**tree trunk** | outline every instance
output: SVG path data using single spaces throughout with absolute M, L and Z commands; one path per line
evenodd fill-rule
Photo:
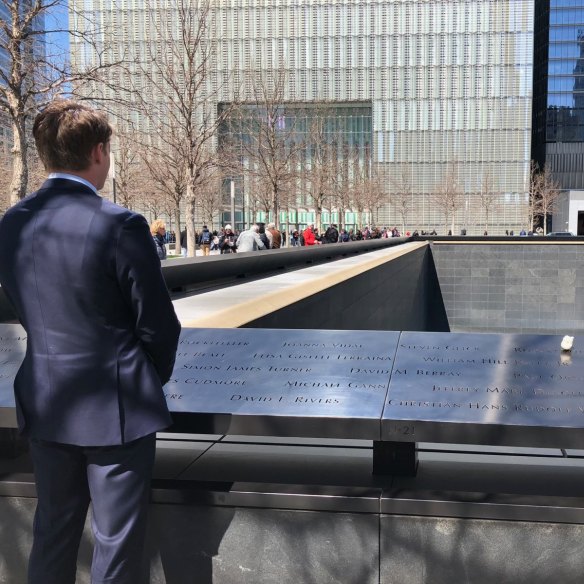
M 13 133 L 13 146 L 12 150 L 13 156 L 13 173 L 10 188 L 10 202 L 12 206 L 17 203 L 26 196 L 28 185 L 28 166 L 27 162 L 28 148 L 28 143 L 26 133 L 26 120 L 23 115 L 18 119 L 13 121 L 12 125 Z
M 273 206 L 273 218 L 272 222 L 275 223 L 276 229 L 279 229 L 279 209 L 278 192 L 277 188 L 274 188 L 273 191 L 273 202 L 272 200 Z
M 187 196 L 186 215 L 185 222 L 186 220 L 187 240 L 187 257 L 195 257 L 196 253 L 195 226 L 195 202 L 190 191 L 192 190 L 189 186 Z
M 180 238 L 181 229 L 181 225 L 180 221 L 181 217 L 180 204 L 176 203 L 174 211 L 175 222 L 176 226 L 175 231 L 176 235 L 175 246 L 175 251 L 176 255 L 181 255 L 182 251 L 181 250 Z
M 322 209 L 319 205 L 315 207 L 316 221 L 316 229 L 318 230 L 319 234 L 321 234 L 322 222 Z

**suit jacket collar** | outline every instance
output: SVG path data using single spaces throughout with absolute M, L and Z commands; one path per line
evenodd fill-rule
M 92 189 L 80 182 L 63 178 L 52 178 L 45 180 L 38 192 L 39 194 L 48 191 L 58 191 L 62 192 L 65 191 L 73 193 L 86 194 L 98 196 Z

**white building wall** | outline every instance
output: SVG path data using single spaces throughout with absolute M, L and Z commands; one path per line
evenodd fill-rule
M 444 230 L 445 222 L 431 196 L 450 164 L 457 166 L 465 200 L 456 215 L 456 229 L 466 227 L 469 234 L 484 232 L 484 217 L 479 195 L 482 177 L 489 173 L 494 179 L 494 190 L 499 193 L 498 203 L 491 213 L 489 234 L 525 227 L 530 157 L 534 0 L 449 0 L 409 1 L 401 0 L 216 0 L 214 7 L 216 58 L 212 86 L 219 89 L 216 101 L 232 101 L 236 88 L 241 89 L 243 100 L 252 98 L 252 70 L 286 70 L 286 99 L 299 102 L 330 101 L 372 102 L 373 107 L 374 163 L 382 165 L 387 177 L 389 199 L 392 176 L 398 176 L 405 166 L 415 187 L 409 228 Z M 133 0 L 71 0 L 72 10 L 91 13 L 94 21 L 113 25 L 113 38 L 103 38 L 103 48 L 119 54 L 123 51 L 139 54 L 145 43 L 156 40 L 143 3 Z M 381 224 L 401 223 L 390 205 L 378 217 Z M 94 56 L 72 39 L 73 59 L 90 59 Z M 157 2 L 161 10 L 173 4 L 171 0 Z
M 578 234 L 578 212 L 584 212 L 584 191 L 580 190 L 572 190 L 563 192 L 560 197 L 559 202 L 554 212 L 552 220 L 552 229 L 554 232 L 558 231 L 569 231 L 576 235 Z

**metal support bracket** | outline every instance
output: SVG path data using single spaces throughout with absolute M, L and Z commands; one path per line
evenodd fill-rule
M 379 475 L 416 476 L 418 460 L 417 456 L 416 443 L 410 442 L 373 441 L 373 475 Z

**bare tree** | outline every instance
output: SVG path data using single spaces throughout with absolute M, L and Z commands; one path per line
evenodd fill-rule
M 148 121 L 151 135 L 156 137 L 149 146 L 162 159 L 174 158 L 176 164 L 185 167 L 186 191 L 183 196 L 186 203 L 187 246 L 189 256 L 195 256 L 195 213 L 199 193 L 203 192 L 218 162 L 215 143 L 218 129 L 229 114 L 229 107 L 217 111 L 212 98 L 218 91 L 212 65 L 216 56 L 216 46 L 214 16 L 210 0 L 169 0 L 163 11 L 155 0 L 146 0 L 146 7 L 151 15 L 149 21 L 155 29 L 156 42 L 147 43 L 140 65 L 140 75 L 145 79 L 150 91 L 141 93 L 141 113 Z
M 148 216 L 150 224 L 155 219 L 160 218 L 168 207 L 164 193 L 161 193 L 156 184 L 149 175 L 145 175 L 140 180 L 138 192 L 134 200 L 135 205 L 141 209 L 144 214 Z
M 10 185 L 14 171 L 12 157 L 7 152 L 0 152 L 0 185 L 6 185 L 0 191 L 0 214 L 7 210 L 11 205 L 10 191 L 7 185 Z M 27 159 L 28 183 L 28 190 L 38 190 L 46 178 L 46 172 L 34 149 L 29 149 Z
M 402 233 L 405 233 L 408 216 L 412 208 L 412 197 L 413 189 L 411 177 L 412 169 L 410 165 L 403 165 L 396 177 L 390 179 L 390 185 L 391 189 L 390 202 L 401 219 L 402 225 Z
M 339 230 L 345 226 L 345 214 L 347 210 L 351 209 L 353 194 L 352 187 L 353 187 L 349 172 L 350 162 L 347 157 L 343 157 L 337 161 L 336 180 L 334 186 L 334 192 L 332 198 L 332 204 L 338 209 L 339 223 Z
M 441 181 L 437 186 L 435 191 L 431 197 L 432 202 L 438 207 L 444 216 L 445 220 L 445 230 L 448 230 L 448 223 L 451 222 L 450 230 L 453 235 L 455 231 L 456 212 L 463 206 L 463 198 L 459 183 L 458 172 L 458 165 L 455 163 L 449 163 Z
M 257 65 L 251 81 L 253 100 L 249 103 L 239 104 L 231 113 L 232 136 L 240 143 L 235 143 L 235 147 L 240 153 L 241 171 L 255 177 L 254 183 L 260 191 L 254 194 L 261 202 L 261 206 L 272 215 L 272 221 L 278 225 L 280 209 L 286 207 L 290 187 L 296 174 L 294 162 L 298 152 L 303 146 L 302 138 L 296 129 L 298 110 L 287 107 L 284 102 L 287 79 L 287 72 L 283 65 L 272 71 L 264 71 Z
M 364 216 L 366 205 L 363 195 L 364 183 L 367 178 L 367 170 L 366 165 L 360 164 L 359 156 L 358 152 L 352 151 L 346 148 L 344 155 L 344 160 L 343 164 L 347 164 L 347 176 L 348 178 L 346 188 L 349 204 L 349 208 L 357 212 L 356 223 L 359 228 L 363 227 L 365 220 Z
M 539 166 L 535 161 L 531 161 L 530 166 L 529 189 L 529 198 L 527 208 L 527 223 L 530 231 L 533 232 L 535 225 L 535 219 L 541 215 L 541 199 L 539 193 L 541 180 Z
M 57 10 L 67 10 L 67 2 L 63 0 L 0 0 L 0 5 L 9 15 L 8 20 L 0 20 L 0 53 L 8 57 L 8 71 L 0 67 L 0 114 L 8 117 L 13 136 L 12 157 L 12 177 L 10 185 L 10 201 L 13 205 L 27 194 L 29 177 L 30 122 L 42 106 L 63 91 L 71 92 L 81 83 L 87 80 L 99 81 L 101 70 L 120 64 L 107 62 L 100 59 L 90 65 L 86 65 L 76 70 L 72 69 L 64 49 L 50 42 L 51 34 L 70 32 L 51 25 L 55 20 L 54 15 Z M 94 47 L 98 36 L 93 25 L 88 24 L 82 31 L 78 28 L 70 33 L 81 37 L 88 46 Z M 39 26 L 42 21 L 46 26 Z
M 7 156 L 0 156 L 0 185 L 3 185 L 0 189 L 0 214 L 3 214 L 7 210 L 10 205 L 10 194 L 8 189 L 4 187 L 6 185 L 10 184 L 12 177 L 12 166 L 10 158 Z
M 335 202 L 336 185 L 340 182 L 339 172 L 340 168 L 339 159 L 339 136 L 331 133 L 329 129 L 331 113 L 327 108 L 312 110 L 308 124 L 308 130 L 306 138 L 306 146 L 307 158 L 303 171 L 303 176 L 307 189 L 307 197 L 310 205 L 314 207 L 316 218 L 316 227 L 320 233 L 322 230 L 322 213 L 325 208 L 331 209 Z
M 342 162 L 348 166 L 346 171 L 348 179 L 347 186 L 347 193 L 351 208 L 357 211 L 357 223 L 362 228 L 366 222 L 366 213 L 370 212 L 371 222 L 375 222 L 378 209 L 388 197 L 388 193 L 381 180 L 376 168 L 371 166 L 367 153 L 356 149 L 345 149 Z
M 373 169 L 371 175 L 364 180 L 362 186 L 362 192 L 361 197 L 364 204 L 365 208 L 369 210 L 371 216 L 371 220 L 374 226 L 377 226 L 379 209 L 387 199 L 388 195 L 387 189 L 384 185 L 382 180 L 375 169 Z
M 251 185 L 253 185 L 253 196 L 256 206 L 264 212 L 268 217 L 273 208 L 273 203 L 274 199 L 273 194 L 273 187 L 269 177 L 263 174 L 264 173 L 250 172 Z M 281 207 L 283 197 L 279 196 L 279 204 Z M 281 195 L 282 189 L 282 184 L 279 188 Z
M 537 166 L 532 177 L 533 182 L 532 187 L 533 193 L 537 202 L 534 207 L 534 211 L 537 216 L 541 217 L 543 225 L 544 235 L 547 235 L 547 217 L 553 213 L 556 209 L 561 192 L 558 182 L 554 179 L 551 172 L 547 166 L 538 172 Z
M 213 176 L 209 177 L 203 184 L 198 194 L 198 202 L 204 222 L 212 228 L 214 225 L 214 218 L 221 210 L 223 206 L 222 187 L 222 181 L 219 173 L 215 172 Z
M 172 212 L 177 234 L 180 234 L 181 226 L 181 207 L 187 191 L 187 168 L 182 157 L 172 155 L 175 148 L 151 148 L 141 145 L 140 154 L 142 164 L 147 170 L 148 174 L 162 198 L 172 202 L 173 208 Z M 175 252 L 178 256 L 181 252 L 180 236 L 177 235 L 175 243 Z
M 113 157 L 116 195 L 116 202 L 130 210 L 138 194 L 137 188 L 145 169 L 140 156 L 139 144 L 134 133 L 126 128 L 116 130 L 115 134 L 116 140 L 116 151 Z
M 480 205 L 484 212 L 485 224 L 484 231 L 488 234 L 489 224 L 489 218 L 491 213 L 498 205 L 500 194 L 496 188 L 495 181 L 490 169 L 487 169 L 482 175 L 479 188 Z

